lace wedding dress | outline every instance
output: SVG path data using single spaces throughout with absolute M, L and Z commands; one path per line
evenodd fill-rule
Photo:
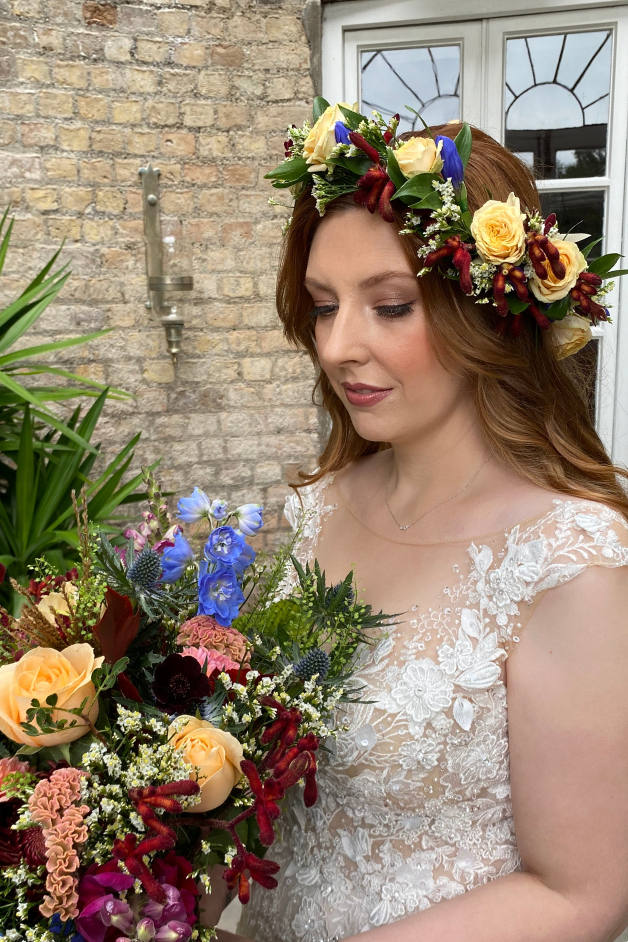
M 574 578 L 591 565 L 613 567 L 628 564 L 628 530 L 623 517 L 600 503 L 567 499 L 554 501 L 552 510 L 511 530 L 469 541 L 423 546 L 422 564 L 443 575 L 432 606 L 413 606 L 377 645 L 366 649 L 358 674 L 364 686 L 361 703 L 350 707 L 343 720 L 347 726 L 321 761 L 318 803 L 307 811 L 298 792 L 289 798 L 270 856 L 280 864 L 279 887 L 271 892 L 255 886 L 238 931 L 257 942 L 308 942 L 345 937 L 399 919 L 520 868 L 510 803 L 508 738 L 504 663 L 544 592 Z M 313 559 L 323 523 L 338 507 L 325 501 L 329 477 L 310 487 L 287 499 L 286 515 L 294 528 L 305 513 L 297 556 L 303 562 Z

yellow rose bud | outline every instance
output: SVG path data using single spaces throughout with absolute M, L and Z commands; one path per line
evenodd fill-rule
M 181 730 L 178 723 L 170 728 L 171 742 L 175 749 L 181 751 L 185 759 L 191 766 L 199 768 L 200 802 L 187 809 L 191 813 L 203 813 L 219 807 L 227 798 L 241 777 L 240 764 L 243 758 L 243 749 L 238 740 L 229 733 L 218 729 L 209 722 L 189 716 L 180 718 L 187 721 Z M 196 779 L 195 773 L 191 771 L 190 778 Z
M 336 144 L 335 133 L 335 125 L 336 121 L 344 122 L 345 118 L 340 110 L 340 106 L 356 112 L 358 104 L 351 105 L 345 102 L 340 102 L 327 108 L 312 127 L 304 143 L 303 154 L 311 172 L 326 170 L 326 161 Z
M 62 592 L 53 592 L 42 597 L 37 607 L 44 616 L 52 625 L 56 625 L 55 614 L 66 615 L 71 615 L 68 599 L 75 605 L 78 597 L 78 591 L 76 586 L 72 583 L 67 582 L 64 586 Z
M 437 145 L 431 137 L 413 137 L 403 142 L 395 152 L 398 165 L 404 175 L 410 178 L 422 173 L 439 173 L 443 166 L 443 161 L 440 155 L 442 148 L 442 140 Z
M 479 254 L 483 261 L 495 264 L 514 264 L 521 260 L 524 253 L 526 236 L 524 226 L 525 214 L 521 212 L 520 199 L 511 192 L 505 202 L 490 199 L 475 211 L 470 228 Z
M 88 725 L 74 715 L 54 710 L 52 716 L 54 720 L 67 719 L 68 725 L 76 721 L 77 725 L 57 732 L 30 737 L 19 724 L 24 721 L 34 698 L 43 706 L 50 695 L 57 694 L 57 706 L 72 709 L 80 707 L 84 699 L 89 698 L 85 708 L 89 710 L 89 719 L 93 724 L 98 716 L 98 704 L 95 698 L 95 687 L 91 680 L 93 671 L 102 664 L 104 657 L 95 658 L 93 648 L 86 643 L 72 645 L 60 651 L 50 648 L 36 648 L 29 651 L 16 663 L 6 664 L 0 667 L 0 730 L 10 739 L 19 743 L 37 746 L 51 746 L 70 742 L 79 739 L 88 731 Z
M 592 338 L 592 334 L 589 320 L 577 314 L 569 314 L 562 319 L 552 323 L 551 330 L 551 335 L 556 347 L 556 354 L 558 359 L 563 359 L 576 353 L 586 345 Z
M 558 280 L 553 273 L 549 263 L 546 263 L 547 276 L 541 280 L 534 272 L 529 279 L 529 287 L 537 298 L 543 302 L 550 303 L 564 298 L 575 285 L 580 273 L 587 268 L 587 261 L 580 251 L 576 243 L 568 240 L 552 240 L 552 244 L 558 249 L 560 258 L 565 267 L 565 277 Z

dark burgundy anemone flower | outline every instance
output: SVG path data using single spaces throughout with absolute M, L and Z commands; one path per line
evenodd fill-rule
M 155 670 L 152 692 L 159 707 L 165 712 L 171 714 L 178 714 L 185 713 L 190 705 L 195 702 L 211 695 L 211 686 L 208 678 L 196 658 L 175 653 L 168 656 Z
M 21 844 L 24 856 L 28 864 L 33 867 L 37 867 L 46 864 L 47 860 L 47 854 L 43 830 L 40 826 L 33 826 L 17 832 L 21 835 Z
M 17 866 L 22 862 L 23 854 L 20 832 L 12 829 L 12 825 L 18 820 L 21 801 L 17 799 L 10 800 L 0 803 L 0 866 Z

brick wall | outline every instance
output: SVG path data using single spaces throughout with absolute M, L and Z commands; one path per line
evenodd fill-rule
M 73 0 L 0 0 L 0 178 L 2 206 L 11 200 L 17 220 L 14 243 L 0 287 L 4 302 L 64 238 L 73 274 L 60 299 L 46 314 L 37 337 L 61 337 L 111 326 L 113 333 L 63 361 L 90 377 L 125 388 L 137 396 L 132 404 L 109 404 L 99 430 L 108 454 L 142 430 L 138 464 L 163 456 L 161 475 L 169 489 L 186 492 L 194 483 L 234 500 L 259 499 L 268 507 L 269 535 L 277 525 L 286 476 L 299 464 L 311 465 L 319 446 L 319 421 L 310 401 L 312 372 L 307 360 L 285 346 L 273 306 L 274 278 L 283 211 L 266 204 L 271 191 L 262 174 L 281 158 L 285 126 L 309 115 L 312 92 L 308 47 L 301 22 L 301 0 L 187 0 L 139 0 L 130 4 Z M 185 331 L 183 356 L 174 372 L 157 317 L 143 307 L 146 296 L 139 168 L 150 161 L 161 169 L 162 215 L 178 221 L 192 245 L 195 288 L 193 316 Z

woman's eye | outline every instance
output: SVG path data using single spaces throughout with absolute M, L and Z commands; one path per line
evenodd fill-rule
M 314 306 L 309 315 L 310 317 L 315 318 L 322 316 L 333 314 L 337 310 L 337 305 L 333 304 L 328 304 L 324 305 Z
M 409 302 L 407 303 L 377 306 L 375 310 L 379 316 L 394 318 L 395 317 L 399 317 L 412 313 L 413 302 Z

